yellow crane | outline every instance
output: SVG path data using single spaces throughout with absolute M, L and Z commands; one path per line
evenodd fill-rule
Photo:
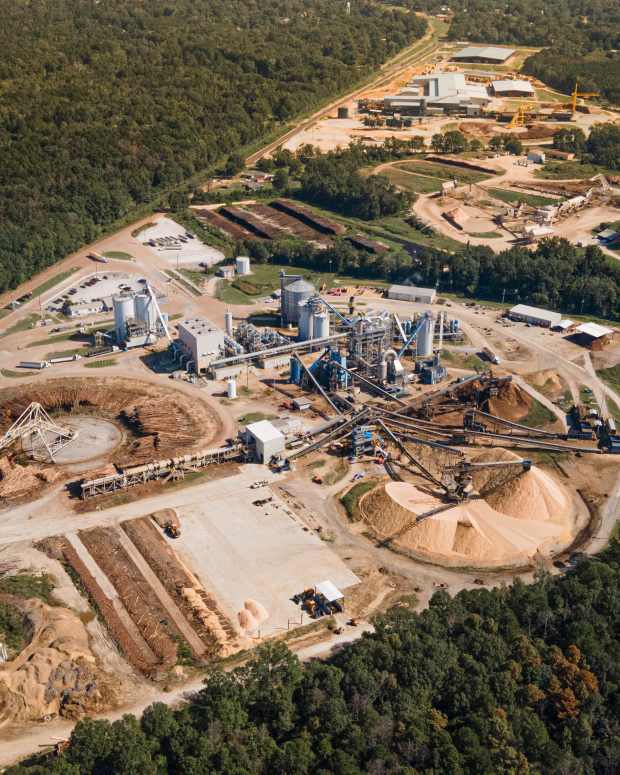
M 527 114 L 531 111 L 536 107 L 536 103 L 527 103 L 519 105 L 519 106 L 516 112 L 513 116 L 509 124 L 509 129 L 516 129 L 514 128 L 525 126 Z
M 576 82 L 573 92 L 571 94 L 571 104 L 572 112 L 575 113 L 577 108 L 577 102 L 578 98 L 584 98 L 597 97 L 601 95 L 599 93 L 591 92 L 578 92 L 578 82 Z

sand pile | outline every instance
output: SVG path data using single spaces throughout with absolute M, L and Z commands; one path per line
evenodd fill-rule
M 258 629 L 261 623 L 265 621 L 269 616 L 267 609 L 263 605 L 252 599 L 249 599 L 244 602 L 244 607 L 238 613 L 238 620 L 241 627 L 246 633 L 250 633 Z
M 74 719 L 88 712 L 97 712 L 110 705 L 116 694 L 116 682 L 112 677 L 101 672 L 90 649 L 87 631 L 77 615 L 65 608 L 51 607 L 36 599 L 23 600 L 11 598 L 10 603 L 19 607 L 29 621 L 33 631 L 31 642 L 15 659 L 0 666 L 0 723 L 19 721 L 37 721 L 47 715 L 59 714 Z
M 379 486 L 362 499 L 360 507 L 364 519 L 379 538 L 392 540 L 395 546 L 446 564 L 469 564 L 485 567 L 526 563 L 538 552 L 547 553 L 559 543 L 569 543 L 571 536 L 571 503 L 569 497 L 550 475 L 534 468 L 529 472 L 515 477 L 495 490 L 488 499 L 471 498 L 430 517 L 415 525 L 411 525 L 414 518 L 443 505 L 443 501 L 408 483 L 392 482 Z

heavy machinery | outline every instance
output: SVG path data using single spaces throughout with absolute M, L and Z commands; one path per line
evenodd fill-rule
M 520 105 L 509 123 L 509 129 L 513 129 L 525 126 L 528 115 L 530 113 L 537 107 L 535 103 L 525 103 Z
M 472 462 L 463 460 L 453 466 L 446 466 L 442 480 L 442 484 L 449 490 L 449 496 L 455 500 L 462 500 L 470 496 L 473 492 L 473 471 L 484 469 L 520 468 L 522 473 L 531 470 L 532 463 L 530 459 L 519 459 L 510 461 Z M 483 497 L 491 492 L 489 488 L 479 494 Z M 497 486 L 504 483 L 500 482 Z
M 573 92 L 571 94 L 571 103 L 570 103 L 573 115 L 577 110 L 577 102 L 578 98 L 586 98 L 597 97 L 601 94 L 594 92 L 578 92 L 578 82 L 576 82 Z

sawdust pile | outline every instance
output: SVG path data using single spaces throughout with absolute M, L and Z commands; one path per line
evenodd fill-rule
M 501 385 L 497 395 L 490 398 L 488 402 L 488 412 L 494 415 L 510 421 L 519 421 L 526 417 L 530 411 L 533 403 L 533 398 L 518 385 L 511 381 Z
M 486 497 L 474 497 L 453 505 L 406 482 L 390 482 L 379 486 L 362 498 L 360 507 L 363 517 L 373 532 L 382 540 L 388 540 L 397 547 L 448 565 L 475 565 L 481 568 L 527 563 L 538 553 L 547 554 L 559 545 L 571 540 L 572 504 L 567 492 L 547 473 L 534 467 L 528 472 L 517 473 L 519 468 L 479 471 L 474 478 L 474 487 L 482 493 L 489 491 Z M 446 508 L 416 524 L 416 517 L 442 507 Z M 497 452 L 482 453 L 497 461 Z M 502 451 L 500 459 L 506 454 L 514 460 L 513 453 Z
M 36 599 L 24 600 L 12 597 L 10 603 L 20 608 L 30 624 L 33 633 L 31 641 L 15 659 L 0 665 L 0 724 L 19 721 L 37 721 L 48 715 L 58 714 L 70 718 L 76 718 L 87 713 L 98 712 L 115 703 L 119 686 L 116 679 L 100 670 L 90 649 L 88 635 L 84 625 L 73 611 L 60 607 L 51 607 Z
M 564 395 L 568 387 L 558 373 L 551 369 L 547 369 L 525 375 L 528 382 L 540 390 L 546 395 L 552 398 L 558 398 Z
M 244 601 L 244 607 L 238 613 L 238 620 L 241 627 L 246 633 L 250 633 L 256 631 L 262 622 L 266 620 L 269 616 L 268 612 L 263 605 L 251 599 Z
M 34 489 L 38 489 L 43 484 L 52 482 L 58 477 L 59 473 L 53 466 L 40 466 L 35 464 L 27 466 L 20 465 L 8 457 L 1 457 L 0 462 L 0 498 L 16 498 L 31 493 Z

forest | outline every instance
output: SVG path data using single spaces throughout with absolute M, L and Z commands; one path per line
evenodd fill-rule
M 187 180 L 331 96 L 361 80 L 387 58 L 424 33 L 425 20 L 368 0 L 356 0 L 347 16 L 344 3 L 327 0 L 147 0 L 143 2 L 74 0 L 0 0 L 4 49 L 0 64 L 0 221 L 0 292 L 12 287 L 100 235 L 109 226 L 157 199 L 165 191 Z
M 248 663 L 229 672 L 214 670 L 189 705 L 175 711 L 160 703 L 149 707 L 139 721 L 129 715 L 116 722 L 86 720 L 78 722 L 65 753 L 49 762 L 8 768 L 6 775 L 298 775 L 616 775 L 620 758 L 620 649 L 617 634 L 620 627 L 620 544 L 613 539 L 609 548 L 596 558 L 579 560 L 566 574 L 552 577 L 542 570 L 528 586 L 517 579 L 512 586 L 464 591 L 451 598 L 444 590 L 436 592 L 422 614 L 397 606 L 375 620 L 376 633 L 367 634 L 326 661 L 312 661 L 304 665 L 281 643 L 266 644 L 255 651 Z

